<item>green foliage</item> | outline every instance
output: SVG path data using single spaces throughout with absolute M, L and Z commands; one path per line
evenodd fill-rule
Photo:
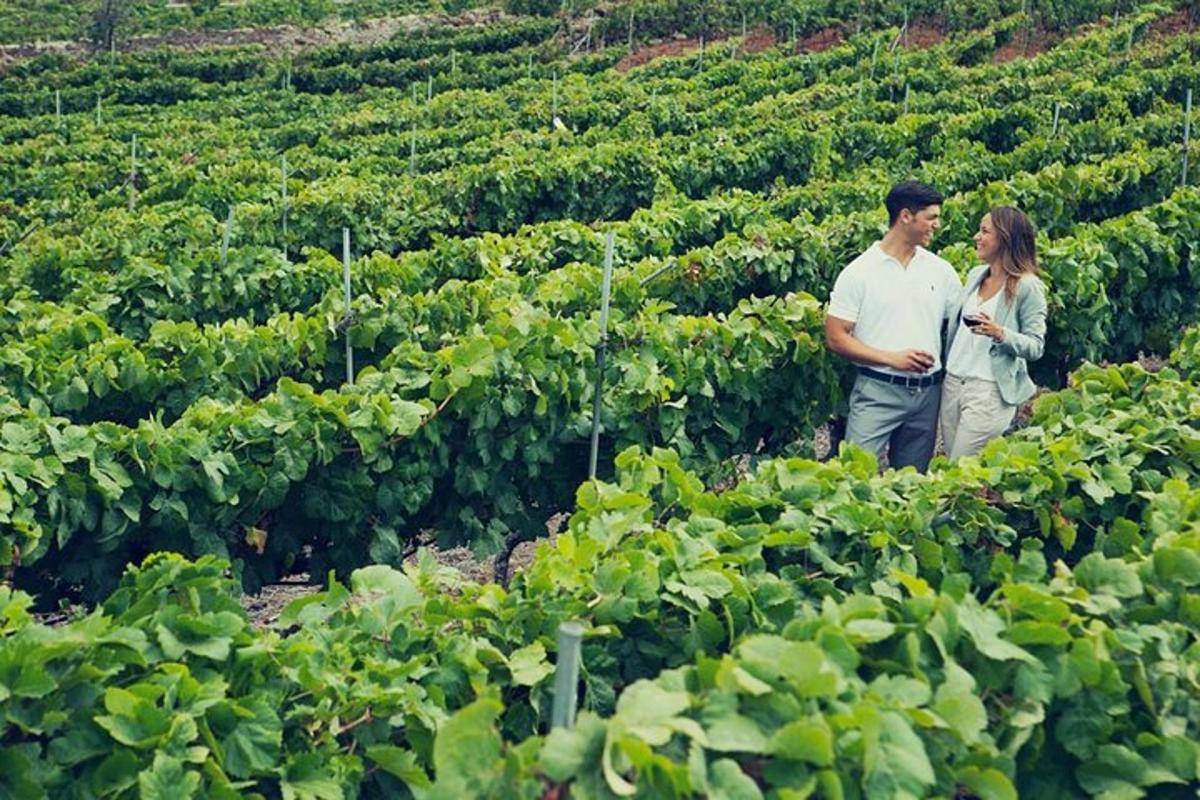
M 393 0 L 348 0 L 339 4 L 328 0 L 262 0 L 241 4 L 220 3 L 216 0 L 189 0 L 185 3 L 171 4 L 149 0 L 123 0 L 121 15 L 116 19 L 118 39 L 125 39 L 135 34 L 164 33 L 179 29 L 226 29 L 285 25 L 311 26 L 334 19 L 351 20 L 392 15 L 438 12 L 448 5 L 452 14 L 474 5 L 461 0 L 448 4 Z M 0 7 L 0 42 L 13 43 L 83 38 L 88 26 L 109 4 L 102 0 L 81 0 L 77 2 L 63 3 L 56 0 L 5 0 Z
M 255 631 L 235 601 L 221 561 L 158 555 L 129 570 L 112 596 L 91 615 L 52 630 L 33 622 L 23 593 L 0 592 L 0 721 L 4 786 L 15 798 L 183 790 L 211 796 L 539 796 L 549 782 L 583 797 L 730 795 L 815 791 L 855 796 L 948 794 L 966 788 L 983 798 L 1179 794 L 1197 781 L 1196 605 L 1191 594 L 1200 581 L 1200 497 L 1183 477 L 1195 474 L 1200 432 L 1187 414 L 1197 390 L 1171 370 L 1153 374 L 1130 366 L 1083 369 L 1067 390 L 1041 398 L 1031 427 L 955 464 L 937 461 L 929 473 L 875 473 L 870 457 L 852 448 L 825 465 L 798 459 L 764 461 L 750 478 L 720 494 L 709 493 L 673 452 L 630 449 L 620 456 L 618 482 L 583 484 L 568 529 L 517 577 L 510 591 L 467 583 L 426 556 L 404 572 L 372 566 L 290 605 L 273 631 Z M 566 618 L 585 621 L 583 710 L 575 728 L 546 734 L 555 627 Z M 1080 531 L 1072 546 L 1061 543 L 1066 525 Z
M 505 11 L 511 14 L 550 16 L 561 10 L 563 4 L 561 0 L 505 0 L 503 6 Z
M 1197 190 L 1177 185 L 1181 92 L 1196 81 L 1196 37 L 1145 35 L 1172 7 L 1122 9 L 1122 25 L 1096 27 L 1026 61 L 989 63 L 1030 21 L 1007 2 L 942 9 L 949 27 L 987 25 L 921 50 L 891 49 L 898 4 L 767 4 L 747 16 L 802 35 L 854 18 L 867 28 L 821 53 L 663 58 L 622 75 L 605 71 L 622 48 L 563 63 L 558 19 L 525 20 L 306 52 L 292 64 L 251 51 L 137 54 L 75 66 L 49 56 L 12 67 L 0 80 L 0 180 L 5 187 L 0 264 L 0 567 L 45 604 L 75 590 L 105 601 L 56 629 L 37 623 L 30 594 L 0 584 L 0 795 L 19 797 L 590 797 L 1182 797 L 1197 785 L 1198 464 L 1196 332 L 1187 332 L 1164 370 L 1086 365 L 1037 403 L 1029 427 L 958 463 L 883 475 L 854 447 L 827 463 L 772 457 L 838 406 L 842 371 L 822 346 L 822 299 L 841 264 L 879 235 L 879 188 L 905 175 L 932 181 L 949 193 L 940 247 L 961 268 L 978 215 L 996 203 L 1016 203 L 1034 214 L 1052 311 L 1042 378 L 1059 381 L 1080 362 L 1167 351 L 1194 317 Z M 484 549 L 574 507 L 567 529 L 504 589 L 468 583 L 424 555 L 402 568 L 415 530 Z M 596 306 L 605 233 L 617 238 L 601 459 L 617 467 L 613 482 L 582 482 L 599 332 Z M 574 729 L 548 731 L 557 627 L 565 619 L 584 622 L 582 713 Z M 256 630 L 234 599 L 238 590 L 301 568 L 330 576 L 327 589 L 292 603 L 271 630 Z M 740 22 L 737 4 L 636 4 L 639 37 L 661 24 L 704 33 Z M 211 8 L 201 24 L 282 13 L 321 18 L 328 3 Z M 1051 27 L 1094 17 L 1094 3 L 1027 4 Z M 704 488 L 733 455 L 754 453 L 752 473 L 718 493 Z M 341 227 L 355 242 L 351 314 L 342 317 Z M 130 134 L 139 134 L 138 202 L 129 209 L 126 170 Z M 600 20 L 596 37 L 623 38 L 628 5 Z M 354 344 L 358 381 L 343 387 L 342 335 Z M 288 234 L 283 234 L 278 155 L 288 155 Z M 221 220 L 236 205 L 233 246 L 220 258 Z M 559 124 L 551 128 L 551 70 L 558 69 Z M 58 90 L 66 123 L 48 116 Z
M 8 549 L 36 581 L 41 576 L 65 588 L 76 582 L 101 591 L 105 572 L 165 544 L 188 554 L 216 553 L 237 557 L 250 587 L 295 569 L 302 548 L 312 547 L 311 568 L 347 570 L 371 558 L 395 562 L 402 553 L 398 532 L 435 523 L 448 536 L 482 542 L 512 529 L 535 529 L 546 509 L 565 507 L 584 474 L 588 420 L 580 412 L 592 404 L 594 348 L 600 338 L 595 315 L 560 316 L 497 296 L 495 316 L 440 347 L 399 346 L 374 369 L 364 369 L 355 387 L 321 392 L 286 378 L 258 402 L 199 399 L 169 426 L 155 418 L 127 428 L 107 421 L 84 427 L 51 415 L 38 400 L 28 408 L 9 400 L 0 410 L 7 449 L 21 456 L 3 471 L 18 500 L 3 519 L 13 522 Z M 829 415 L 839 393 L 839 375 L 820 347 L 821 310 L 810 297 L 791 296 L 743 301 L 729 314 L 701 317 L 668 314 L 652 301 L 633 317 L 615 320 L 602 414 L 608 453 L 630 444 L 676 447 L 694 467 L 714 466 L 730 451 L 748 450 L 769 432 L 785 443 Z M 178 358 L 205 369 L 186 339 Z M 310 344 L 293 327 L 292 345 L 307 350 Z M 813 389 L 812 395 L 793 391 L 802 379 Z M 55 562 L 53 575 L 36 566 Z
M 819 54 L 730 60 L 696 74 L 683 60 L 649 64 L 629 78 L 572 76 L 560 82 L 567 129 L 546 134 L 545 80 L 501 80 L 502 88 L 413 102 L 406 92 L 304 101 L 316 114 L 297 121 L 274 72 L 246 54 L 143 55 L 56 73 L 48 62 L 25 65 L 3 80 L 11 96 L 26 99 L 63 82 L 81 98 L 109 82 L 152 98 L 155 80 L 187 80 L 217 102 L 240 96 L 247 118 L 204 119 L 204 105 L 179 104 L 154 131 L 140 128 L 141 205 L 132 211 L 110 181 L 129 154 L 99 126 L 68 138 L 16 120 L 2 161 L 19 223 L 45 222 L 5 256 L 2 357 L 8 505 L 1 557 L 23 587 L 102 595 L 122 564 L 162 547 L 230 557 L 248 588 L 297 568 L 350 570 L 368 560 L 396 563 L 416 530 L 435 528 L 440 541 L 492 548 L 510 531 L 539 532 L 546 516 L 567 506 L 583 473 L 596 341 L 594 309 L 605 232 L 617 234 L 617 275 L 601 463 L 627 445 L 672 447 L 708 478 L 734 453 L 772 452 L 812 430 L 840 401 L 840 372 L 821 347 L 820 311 L 793 291 L 824 297 L 839 266 L 878 236 L 877 187 L 912 170 L 956 193 L 947 203 L 946 253 L 957 260 L 980 212 L 998 201 L 1025 204 L 1038 218 L 1052 310 L 1050 336 L 1038 377 L 1053 384 L 1083 358 L 1129 358 L 1142 346 L 1166 347 L 1189 316 L 1197 292 L 1189 264 L 1197 202 L 1193 188 L 1176 190 L 1178 109 L 1152 98 L 1175 92 L 1196 75 L 1188 37 L 1111 56 L 1123 30 L 1095 31 L 1021 65 L 957 66 L 966 38 L 1000 36 L 1012 20 L 901 58 L 909 76 L 937 75 L 904 116 L 881 83 L 866 97 L 864 62 L 886 34 L 871 31 Z M 502 77 L 526 55 L 541 58 L 553 21 L 518 20 L 485 29 L 439 30 L 365 48 L 332 47 L 305 54 L 295 70 L 417 68 L 425 59 L 492 58 Z M 295 254 L 301 240 L 336 250 L 349 223 L 357 249 L 385 248 L 353 263 L 353 312 L 343 319 L 339 260 L 316 246 Z M 1050 137 L 1044 99 L 1069 72 L 1089 76 L 1059 133 Z M 278 166 L 261 148 L 289 153 L 289 234 L 279 236 Z M 396 179 L 392 157 L 408 151 L 413 120 L 419 121 L 420 175 Z M 237 203 L 234 245 L 222 264 L 218 216 Z M 344 332 L 354 345 L 360 385 L 342 389 Z M 1134 15 L 1141 26 L 1163 9 Z

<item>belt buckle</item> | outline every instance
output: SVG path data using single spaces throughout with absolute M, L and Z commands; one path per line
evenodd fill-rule
M 921 383 L 920 385 L 921 378 L 913 376 L 904 376 L 904 385 L 906 389 L 921 388 Z

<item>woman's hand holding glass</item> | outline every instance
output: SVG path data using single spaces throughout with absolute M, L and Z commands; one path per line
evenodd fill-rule
M 990 315 L 985 312 L 980 311 L 973 315 L 974 324 L 968 323 L 968 327 L 972 333 L 991 337 L 994 341 L 999 342 L 1004 341 L 1005 329 L 996 322 Z

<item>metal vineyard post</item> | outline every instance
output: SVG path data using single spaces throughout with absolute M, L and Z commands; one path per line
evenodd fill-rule
M 350 256 L 350 231 L 349 227 L 343 227 L 343 278 L 345 298 L 345 342 L 346 364 L 346 381 L 349 385 L 354 383 L 354 373 L 353 354 L 349 322 L 351 317 L 351 304 L 352 300 L 351 289 Z
M 135 206 L 136 194 L 137 143 L 137 133 L 132 134 L 130 157 L 129 185 L 128 210 L 132 212 Z
M 220 252 L 220 263 L 222 267 L 226 266 L 228 251 L 230 244 L 234 219 L 234 205 L 230 204 L 224 230 Z
M 555 672 L 555 683 L 551 727 L 571 728 L 574 724 L 576 714 L 578 685 L 581 657 L 581 644 L 584 627 L 577 621 L 568 621 L 560 624 L 558 630 L 558 656 Z
M 1188 163 L 1190 144 L 1190 131 L 1193 91 L 1189 88 L 1186 93 L 1184 123 L 1183 152 L 1181 174 L 1181 186 L 1186 186 L 1187 180 Z
M 603 392 L 603 383 L 607 344 L 607 329 L 609 310 L 615 236 L 611 229 L 606 236 L 602 286 L 600 326 L 600 337 L 597 347 L 596 363 L 597 367 L 593 408 L 589 462 L 589 480 L 595 480 L 597 472 L 598 452 L 601 418 L 601 404 Z

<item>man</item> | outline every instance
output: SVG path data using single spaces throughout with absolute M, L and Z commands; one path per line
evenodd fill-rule
M 889 229 L 883 238 L 845 267 L 835 282 L 826 318 L 825 335 L 828 348 L 858 365 L 858 374 L 850 398 L 845 438 L 879 455 L 888 447 L 890 464 L 896 468 L 911 465 L 924 472 L 933 454 L 943 375 L 941 367 L 942 324 L 957 306 L 962 283 L 949 263 L 925 249 L 940 224 L 942 196 L 930 187 L 912 180 L 895 184 L 885 201 L 889 216 Z

